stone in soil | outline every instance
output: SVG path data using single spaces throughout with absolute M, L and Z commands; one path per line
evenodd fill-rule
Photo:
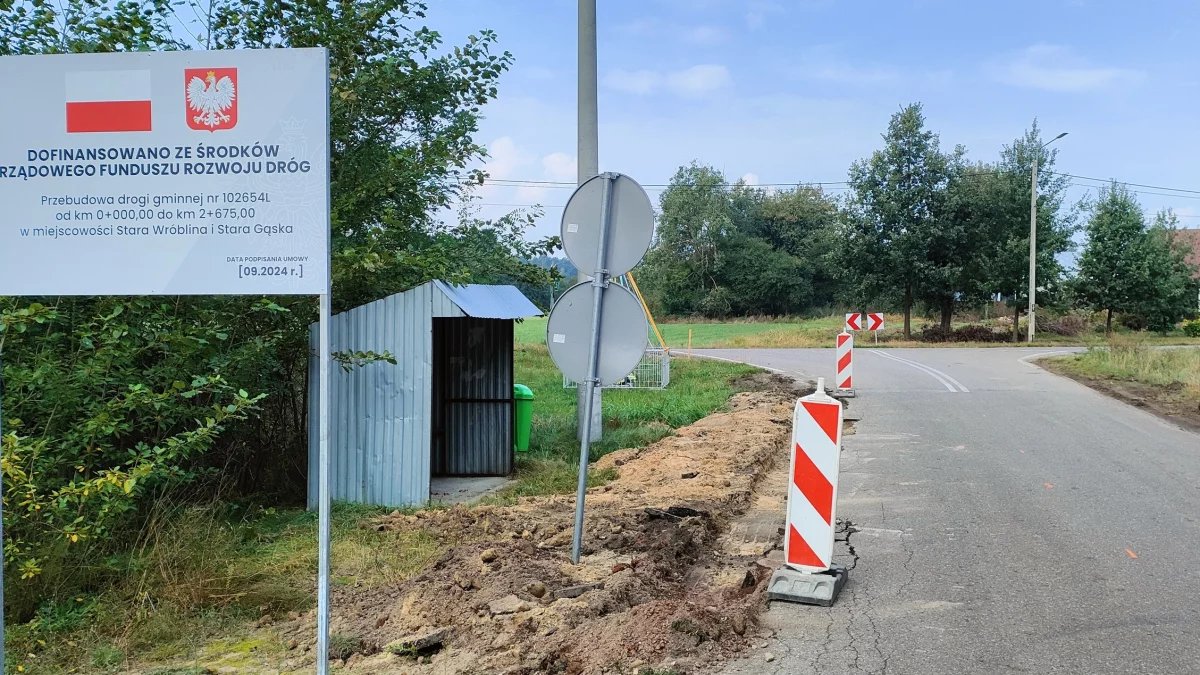
M 488 608 L 490 612 L 493 616 L 511 614 L 527 611 L 532 608 L 530 604 L 522 600 L 515 595 L 509 595 L 489 603 Z
M 434 630 L 408 636 L 392 642 L 387 645 L 386 650 L 391 653 L 401 655 L 407 655 L 441 646 L 449 635 L 450 628 L 439 628 Z

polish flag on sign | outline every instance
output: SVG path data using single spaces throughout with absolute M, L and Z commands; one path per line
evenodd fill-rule
M 66 125 L 68 133 L 137 132 L 148 132 L 152 130 L 151 73 L 146 70 L 130 71 L 94 71 L 66 73 L 65 89 L 66 97 Z

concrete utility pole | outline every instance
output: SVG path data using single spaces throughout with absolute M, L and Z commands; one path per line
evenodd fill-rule
M 1048 142 L 1040 146 L 1034 156 L 1032 166 L 1031 199 L 1030 249 L 1029 260 L 1028 318 L 1027 343 L 1033 343 L 1035 335 L 1036 277 L 1037 223 L 1037 172 L 1041 151 L 1055 141 L 1067 135 L 1067 132 L 1063 132 Z
M 599 174 L 598 148 L 597 39 L 597 0 L 578 0 L 578 123 L 577 181 L 580 185 Z M 602 415 L 602 389 L 595 386 L 590 442 L 600 441 L 603 432 Z M 581 384 L 577 387 L 578 433 L 581 442 L 584 426 L 586 388 Z M 581 283 L 590 278 L 584 269 L 579 269 L 578 279 Z

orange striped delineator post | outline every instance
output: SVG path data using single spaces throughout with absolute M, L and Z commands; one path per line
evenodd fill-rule
M 837 335 L 836 348 L 837 367 L 835 383 L 836 394 L 847 397 L 854 397 L 853 374 L 853 358 L 854 338 L 852 333 L 843 332 Z
M 831 606 L 848 576 L 848 570 L 832 561 L 836 518 L 836 506 L 843 414 L 842 402 L 825 395 L 823 378 L 818 380 L 817 391 L 798 400 L 794 411 L 784 548 L 785 566 L 775 572 L 768 587 L 767 599 Z

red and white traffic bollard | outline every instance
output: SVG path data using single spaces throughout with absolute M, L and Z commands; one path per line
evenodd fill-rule
M 852 334 L 844 332 L 837 335 L 837 348 L 836 352 L 837 364 L 835 387 L 836 392 L 839 396 L 854 397 L 853 372 L 853 356 L 854 338 Z
M 836 506 L 843 414 L 842 403 L 824 394 L 824 381 L 821 377 L 816 392 L 798 400 L 794 412 L 784 549 L 786 566 L 775 572 L 768 588 L 767 599 L 831 606 L 848 576 L 848 570 L 832 562 L 836 517 Z

